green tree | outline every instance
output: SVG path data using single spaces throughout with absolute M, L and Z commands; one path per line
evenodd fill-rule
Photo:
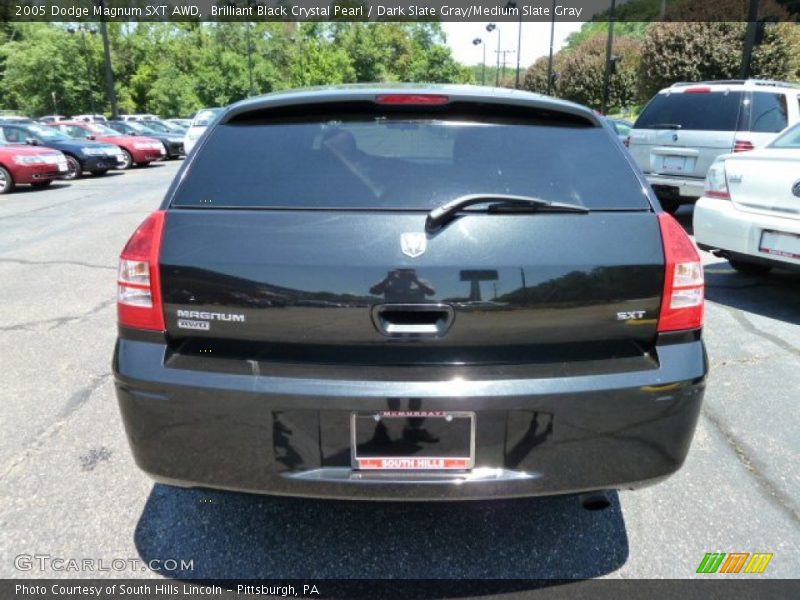
M 69 34 L 65 27 L 31 23 L 15 25 L 16 31 L 9 41 L 0 47 L 0 62 L 3 66 L 2 78 L 3 102 L 5 108 L 17 109 L 29 114 L 51 113 L 54 109 L 67 114 L 87 111 L 90 106 L 89 98 L 92 93 L 97 109 L 105 109 L 102 72 L 102 49 L 99 38 L 85 33 L 86 52 L 84 50 L 80 33 Z
M 557 94 L 561 97 L 598 109 L 602 106 L 606 60 L 606 36 L 598 34 L 559 58 L 558 78 L 556 84 Z M 634 38 L 619 37 L 614 40 L 613 55 L 617 57 L 615 72 L 609 77 L 609 112 L 613 112 L 637 102 L 637 86 L 641 43 Z
M 109 23 L 108 27 L 119 108 L 123 112 L 152 112 L 168 116 L 187 115 L 204 106 L 223 105 L 245 98 L 250 92 L 248 65 L 248 37 L 252 52 L 254 92 L 260 94 L 291 87 L 373 81 L 470 82 L 471 72 L 457 63 L 446 46 L 444 34 L 439 23 L 320 23 L 247 23 L 232 21 L 209 23 Z M 93 90 L 98 111 L 109 112 L 103 68 L 104 57 L 100 36 L 86 34 L 87 52 L 83 51 L 80 34 L 68 34 L 67 24 L 14 23 L 0 26 L 0 107 L 19 109 L 33 115 L 53 112 L 52 92 L 56 93 L 59 113 L 72 114 L 89 111 L 89 89 Z M 87 75 L 87 56 L 91 73 Z
M 661 89 L 679 81 L 694 81 L 738 78 L 740 74 L 746 24 L 739 22 L 667 22 L 653 24 L 648 30 L 642 45 L 640 73 L 640 95 L 643 100 L 649 99 Z M 797 79 L 800 48 L 797 36 L 797 24 L 786 24 L 767 31 L 762 45 L 755 49 L 752 65 L 752 77 L 783 79 Z

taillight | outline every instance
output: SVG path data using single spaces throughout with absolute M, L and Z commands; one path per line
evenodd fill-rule
M 441 105 L 449 103 L 449 96 L 436 94 L 385 94 L 376 96 L 375 100 L 378 104 L 391 105 Z
M 665 257 L 665 281 L 660 314 L 658 324 L 658 331 L 663 332 L 696 329 L 702 327 L 704 310 L 704 280 L 702 264 L 697 248 L 679 223 L 670 215 L 665 212 L 658 215 Z
M 704 187 L 704 195 L 708 197 L 730 200 L 730 197 L 724 161 L 715 161 L 710 167 L 705 180 Z
M 734 143 L 733 152 L 744 152 L 754 150 L 754 145 L 750 141 L 744 140 L 736 140 Z
M 130 238 L 120 256 L 118 275 L 118 321 L 120 325 L 133 328 L 160 331 L 165 330 L 158 265 L 158 261 L 164 224 L 166 216 L 165 211 L 156 211 L 147 217 Z

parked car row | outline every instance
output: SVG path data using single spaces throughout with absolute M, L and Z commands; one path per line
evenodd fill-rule
M 109 119 L 99 114 L 82 114 L 68 118 L 62 115 L 46 115 L 36 121 L 20 115 L 0 115 L 0 193 L 11 192 L 18 183 L 45 186 L 55 179 L 73 180 L 87 173 L 99 176 L 111 169 L 125 170 L 135 166 L 145 166 L 155 161 L 176 159 L 186 155 L 197 142 L 207 128 L 221 112 L 222 108 L 212 107 L 197 112 L 193 119 L 173 119 L 163 120 L 152 114 L 123 115 L 118 119 Z M 56 170 L 51 163 L 62 165 L 64 169 Z M 45 154 L 48 159 L 30 158 Z
M 47 126 L 28 120 L 0 120 L 0 194 L 11 192 L 18 184 L 30 184 L 37 187 L 47 186 L 55 179 L 73 180 L 87 173 L 100 177 L 111 169 L 127 169 L 134 165 L 144 166 L 167 157 L 167 147 L 157 138 L 126 135 L 95 122 L 79 121 L 59 121 Z
M 659 92 L 646 106 L 631 130 L 627 142 L 631 155 L 644 173 L 665 210 L 675 212 L 681 205 L 696 203 L 693 219 L 694 235 L 698 246 L 728 259 L 733 268 L 747 274 L 765 273 L 774 267 L 800 268 L 800 85 L 787 82 L 760 80 L 729 80 L 675 84 Z

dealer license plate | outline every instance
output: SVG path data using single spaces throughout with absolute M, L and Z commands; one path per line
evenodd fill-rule
M 693 157 L 688 157 L 673 155 L 667 155 L 662 157 L 662 169 L 666 171 L 677 171 L 682 172 L 694 170 L 695 160 Z
M 463 470 L 471 469 L 474 465 L 475 443 L 475 414 L 470 412 L 412 411 L 385 411 L 370 413 L 351 413 L 352 465 L 354 469 L 367 470 L 406 470 L 410 471 Z

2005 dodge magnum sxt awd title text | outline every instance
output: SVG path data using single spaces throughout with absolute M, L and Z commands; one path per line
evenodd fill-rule
M 618 140 L 593 112 L 581 106 L 521 92 L 464 87 L 355 87 L 277 93 L 231 105 L 211 126 L 173 182 L 160 209 L 142 223 L 122 252 L 118 280 L 119 337 L 114 359 L 118 400 L 137 465 L 158 480 L 173 484 L 302 496 L 421 500 L 511 497 L 639 487 L 675 473 L 687 456 L 702 401 L 707 365 L 702 338 L 704 275 L 695 245 L 672 217 L 663 212 Z

